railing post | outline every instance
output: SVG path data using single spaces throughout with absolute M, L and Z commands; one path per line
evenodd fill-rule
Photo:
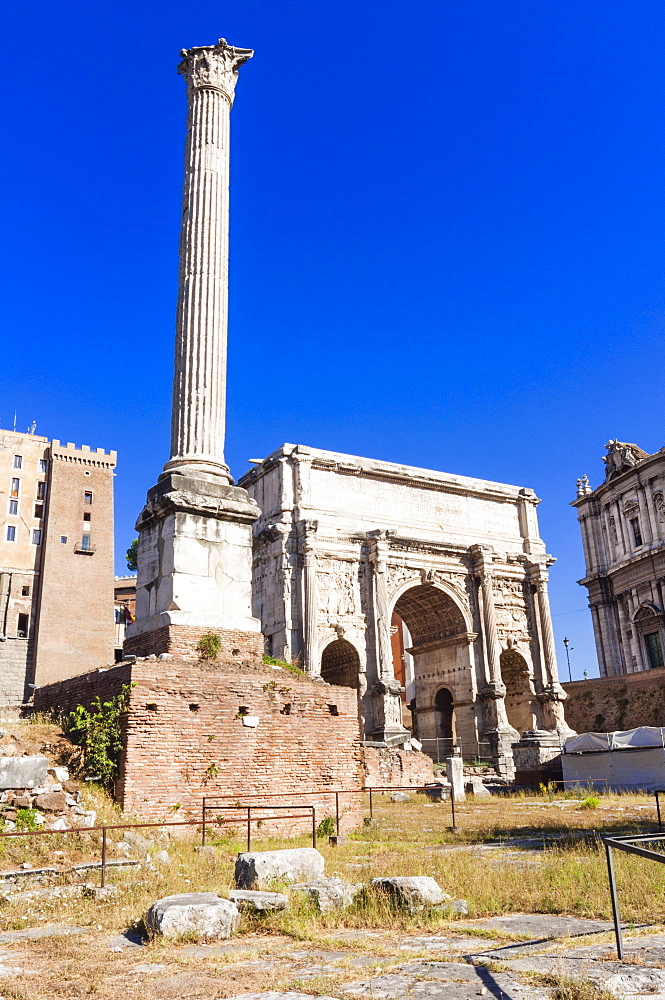
M 369 792 L 369 800 L 370 816 L 370 820 L 374 819 L 373 818 L 373 804 L 372 787 L 370 787 Z
M 247 851 L 250 852 L 251 848 L 251 808 L 249 805 L 247 808 Z
M 335 793 L 336 815 L 336 832 L 338 839 L 340 834 L 340 824 L 339 801 L 339 793 L 337 790 Z
M 312 806 L 312 847 L 315 848 L 317 847 L 317 838 L 316 815 L 316 811 L 315 806 Z
M 102 857 L 101 880 L 101 887 L 105 888 L 106 863 L 107 839 L 107 834 L 106 825 L 102 829 Z
M 659 790 L 656 790 L 655 793 L 657 812 L 659 830 L 662 830 L 662 826 L 661 815 L 659 800 Z
M 205 846 L 206 838 L 206 797 L 204 796 L 202 800 L 202 834 L 201 847 Z
M 617 953 L 620 962 L 623 958 L 623 946 L 620 919 L 613 862 L 612 849 L 610 845 L 605 843 L 606 856 L 611 899 L 613 914 Z

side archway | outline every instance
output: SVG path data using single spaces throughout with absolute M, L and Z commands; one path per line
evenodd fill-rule
M 340 638 L 329 643 L 323 651 L 321 662 L 321 677 L 330 684 L 359 689 L 360 660 L 359 655 L 355 647 L 347 640 Z
M 501 653 L 500 660 L 501 677 L 506 688 L 505 706 L 509 724 L 521 734 L 525 731 L 537 728 L 537 720 L 533 710 L 533 703 L 534 695 L 529 667 L 524 657 L 513 647 Z

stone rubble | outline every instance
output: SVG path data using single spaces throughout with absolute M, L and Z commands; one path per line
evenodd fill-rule
M 237 906 L 230 900 L 221 898 L 214 892 L 201 892 L 168 896 L 156 901 L 149 909 L 144 918 L 146 928 L 151 935 L 173 938 L 188 936 L 204 939 L 227 939 L 238 929 L 240 916 Z
M 430 907 L 438 906 L 451 900 L 451 895 L 445 894 L 434 878 L 427 876 L 420 876 L 402 877 L 389 877 L 373 878 L 370 883 L 373 888 L 390 896 L 398 906 L 403 906 L 412 913 Z
M 288 909 L 289 901 L 286 895 L 276 892 L 234 889 L 229 892 L 229 898 L 241 910 L 257 913 L 280 911 Z
M 324 876 L 324 857 L 314 848 L 298 848 L 293 849 L 258 852 L 247 852 L 239 854 L 235 868 L 235 880 L 237 888 L 246 889 L 268 888 L 275 878 L 288 882 L 295 882 L 299 880 L 318 880 Z
M 363 888 L 362 884 L 352 884 L 334 876 L 289 886 L 291 891 L 306 893 L 314 902 L 319 912 L 324 913 L 332 910 L 346 908 L 352 904 L 357 893 Z

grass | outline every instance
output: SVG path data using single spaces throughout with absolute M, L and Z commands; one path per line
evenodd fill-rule
M 557 913 L 607 919 L 611 916 L 601 832 L 640 832 L 655 827 L 655 809 L 649 795 L 602 795 L 592 812 L 571 796 L 558 796 L 550 791 L 540 795 L 520 794 L 461 804 L 457 811 L 458 832 L 450 831 L 450 804 L 433 804 L 418 794 L 408 803 L 391 803 L 389 795 L 374 795 L 374 824 L 361 829 L 339 848 L 319 843 L 328 874 L 366 885 L 375 875 L 433 875 L 446 893 L 469 901 L 469 919 L 512 912 Z M 223 891 L 232 886 L 235 856 L 245 845 L 241 838 L 228 834 L 218 839 L 215 851 L 200 854 L 193 832 L 178 836 L 146 830 L 150 854 L 166 846 L 170 865 L 109 871 L 108 880 L 119 887 L 118 898 L 102 903 L 75 895 L 59 899 L 20 897 L 0 904 L 0 931 L 60 922 L 91 928 L 92 937 L 48 939 L 29 943 L 31 961 L 45 974 L 0 984 L 0 998 L 36 1000 L 94 995 L 102 999 L 131 995 L 137 979 L 127 979 L 131 962 L 165 963 L 174 975 L 192 975 L 191 990 L 179 985 L 154 996 L 218 997 L 278 987 L 293 988 L 299 975 L 295 962 L 283 974 L 253 967 L 237 973 L 231 957 L 213 953 L 198 959 L 167 943 L 155 941 L 139 955 L 113 955 L 108 945 L 111 935 L 138 922 L 155 898 L 190 891 Z M 464 933 L 460 922 L 439 911 L 401 912 L 383 895 L 366 889 L 348 910 L 320 915 L 306 897 L 293 893 L 290 911 L 258 917 L 242 916 L 241 941 L 249 941 L 272 961 L 280 961 L 288 941 L 365 954 L 388 966 L 405 958 L 395 950 L 395 935 Z M 623 921 L 637 923 L 660 923 L 665 899 L 665 867 L 622 854 L 615 859 Z M 99 857 L 98 834 L 80 834 L 70 837 L 57 835 L 0 840 L 0 868 L 7 870 L 27 861 L 36 866 L 56 862 L 63 865 Z M 555 1000 L 606 1000 L 606 995 L 590 981 L 552 977 L 538 981 L 554 990 Z M 375 973 L 336 966 L 334 974 L 301 979 L 302 991 L 339 996 L 339 984 Z M 98 823 L 119 821 L 118 809 L 103 791 L 88 784 L 83 791 L 86 806 L 98 812 Z M 267 823 L 253 835 L 254 850 L 310 845 L 307 836 L 287 840 L 269 836 Z M 473 936 L 517 942 L 519 936 L 487 928 L 467 931 Z M 523 851 L 508 845 L 515 838 L 528 838 L 536 842 Z M 376 932 L 376 938 L 348 938 L 355 929 Z M 109 857 L 117 856 L 112 842 L 122 838 L 119 831 L 110 834 Z M 64 873 L 58 884 L 75 885 L 75 876 Z M 93 870 L 81 878 L 97 882 L 100 874 Z M 145 862 L 145 845 L 132 855 Z M 145 997 L 153 997 L 146 983 Z

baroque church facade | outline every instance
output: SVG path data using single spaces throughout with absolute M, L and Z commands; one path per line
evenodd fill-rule
M 614 676 L 646 670 L 664 665 L 665 637 L 665 448 L 651 455 L 635 444 L 611 440 L 606 446 L 604 482 L 593 490 L 586 476 L 577 482 L 577 499 L 572 503 L 578 511 L 586 565 L 585 577 L 579 583 L 587 588 L 601 676 Z

